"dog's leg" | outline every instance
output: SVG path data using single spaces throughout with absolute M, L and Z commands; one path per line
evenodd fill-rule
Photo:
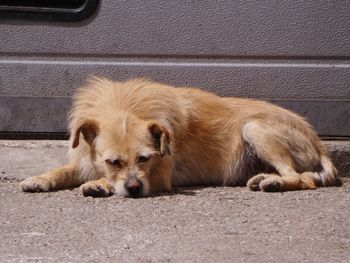
M 259 186 L 262 191 L 270 192 L 283 191 L 304 190 L 311 189 L 315 189 L 317 188 L 314 177 L 313 178 L 313 173 L 309 172 L 306 172 L 301 174 L 295 175 L 290 175 L 279 177 L 281 176 L 276 176 L 270 177 L 262 181 Z
M 71 188 L 79 186 L 82 182 L 82 181 L 79 175 L 79 170 L 77 166 L 73 164 L 57 168 L 46 173 L 38 176 L 31 177 L 21 182 L 20 185 L 23 191 L 28 192 L 43 192 L 52 191 Z
M 292 157 L 292 155 L 284 138 L 276 130 L 276 128 L 257 121 L 253 121 L 244 125 L 243 130 L 243 136 L 246 142 L 248 142 L 253 148 L 259 157 L 270 165 L 275 168 L 278 174 L 259 174 L 250 179 L 247 183 L 248 188 L 255 191 L 260 190 L 270 192 L 296 190 L 315 189 L 317 184 L 314 174 L 311 172 L 307 172 L 300 174 L 296 172 L 294 163 Z
M 255 191 L 261 190 L 267 192 L 291 191 L 296 190 L 300 190 L 315 189 L 317 188 L 314 177 L 313 178 L 313 173 L 309 172 L 305 172 L 305 173 L 294 175 L 281 176 L 276 174 L 259 174 L 253 177 L 248 181 L 247 185 L 250 190 Z
M 90 181 L 80 186 L 81 191 L 84 196 L 101 197 L 106 197 L 112 195 L 114 192 L 114 188 L 106 178 L 100 178 L 102 179 Z

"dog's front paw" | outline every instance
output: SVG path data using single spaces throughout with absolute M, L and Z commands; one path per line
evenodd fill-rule
M 21 189 L 25 192 L 46 192 L 50 191 L 51 185 L 50 181 L 40 177 L 31 177 L 21 182 L 20 185 Z
M 84 196 L 101 197 L 105 197 L 109 196 L 113 194 L 113 190 L 111 187 L 104 185 L 103 185 L 96 181 L 90 181 L 80 186 L 80 189 L 82 193 Z

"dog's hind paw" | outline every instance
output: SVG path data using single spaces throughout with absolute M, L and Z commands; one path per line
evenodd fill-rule
M 260 189 L 265 192 L 278 192 L 282 191 L 283 181 L 281 177 L 274 177 L 272 178 L 268 178 L 260 183 Z
M 252 191 L 259 191 L 261 190 L 260 185 L 261 182 L 269 177 L 269 174 L 258 174 L 251 178 L 247 183 L 247 187 Z

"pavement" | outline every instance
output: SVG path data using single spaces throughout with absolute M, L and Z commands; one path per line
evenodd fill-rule
M 19 181 L 30 176 L 39 174 L 66 162 L 67 141 L 11 141 L 1 140 L 0 145 L 0 262 L 176 262 L 350 262 L 350 142 L 342 141 L 324 142 L 343 177 L 344 186 L 323 188 L 314 190 L 279 193 L 252 192 L 244 188 L 219 187 L 191 188 L 178 188 L 171 194 L 138 199 L 123 198 L 116 196 L 105 198 L 83 197 L 77 189 L 45 193 L 22 193 L 18 185 Z

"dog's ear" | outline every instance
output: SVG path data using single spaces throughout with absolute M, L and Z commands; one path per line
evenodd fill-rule
M 171 135 L 169 131 L 165 127 L 160 124 L 156 122 L 152 122 L 148 124 L 148 129 L 150 132 L 154 141 L 155 148 L 159 151 L 161 157 L 162 157 L 166 154 L 170 155 L 171 153 L 169 147 L 169 145 L 171 141 Z
M 74 134 L 72 147 L 75 148 L 79 145 L 79 141 L 80 133 L 82 133 L 85 141 L 91 146 L 95 138 L 98 134 L 99 133 L 99 129 L 98 125 L 95 121 L 91 120 L 86 120 L 78 127 Z

